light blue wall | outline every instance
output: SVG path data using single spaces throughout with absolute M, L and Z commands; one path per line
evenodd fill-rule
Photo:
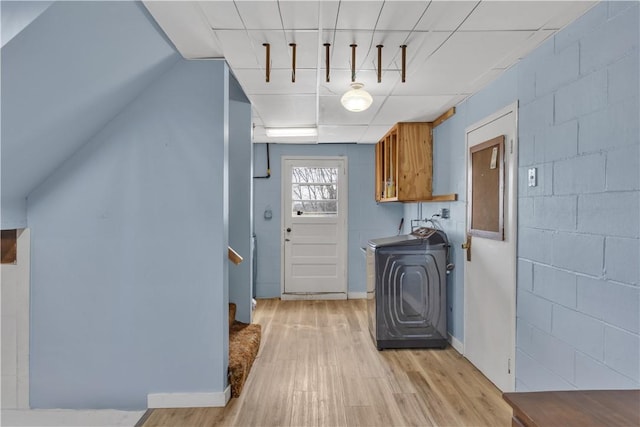
M 141 3 L 129 1 L 119 2 L 55 2 L 47 7 L 48 3 L 2 2 L 4 33 L 6 24 L 16 33 L 2 48 L 1 74 L 2 96 L 1 160 L 2 188 L 2 228 L 26 227 L 25 200 L 29 193 L 103 127 L 156 78 L 167 70 L 180 58 Z
M 254 200 L 255 230 L 258 242 L 257 296 L 261 298 L 280 297 L 281 290 L 281 157 L 287 155 L 316 156 L 346 156 L 348 164 L 348 292 L 362 294 L 366 292 L 365 261 L 361 249 L 370 238 L 382 237 L 396 234 L 403 210 L 401 203 L 376 204 L 374 197 L 374 145 L 340 144 L 299 145 L 289 144 L 271 144 L 271 179 L 254 179 Z M 266 152 L 264 144 L 254 144 L 254 175 L 264 175 L 266 171 Z M 264 219 L 264 211 L 268 206 L 273 211 L 273 218 L 269 220 Z
M 147 393 L 184 392 L 221 392 L 226 385 L 227 295 L 227 230 L 226 167 L 227 157 L 225 120 L 227 69 L 223 61 L 180 61 L 150 86 L 28 197 L 28 218 L 32 234 L 30 386 L 32 408 L 102 408 L 145 409 Z
M 458 106 L 456 115 L 435 130 L 434 193 L 458 192 L 460 201 L 443 204 L 423 204 L 424 218 L 444 207 L 451 208 L 451 219 L 441 221 L 452 241 L 457 266 L 449 286 L 450 332 L 463 341 L 463 252 L 459 248 L 464 238 L 465 222 L 464 128 L 514 101 L 519 99 L 519 166 L 518 271 L 516 388 L 520 391 L 554 389 L 639 388 L 640 351 L 639 234 L 639 92 L 638 85 L 639 5 L 635 2 L 603 2 L 540 47 L 490 85 Z M 529 188 L 525 184 L 529 167 L 538 167 L 538 187 Z M 405 206 L 405 217 L 415 217 L 416 204 Z
M 230 74 L 229 95 L 229 245 L 243 257 L 243 262 L 238 265 L 230 264 L 229 269 L 229 301 L 235 303 L 237 308 L 236 319 L 242 322 L 250 323 L 251 317 L 252 284 L 253 276 L 251 242 L 253 230 L 253 179 L 253 145 L 251 139 L 251 105 L 234 76 Z
M 436 218 L 442 228 L 446 231 L 451 247 L 451 260 L 456 266 L 447 277 L 447 322 L 448 332 L 459 341 L 464 341 L 463 309 L 464 293 L 464 272 L 465 252 L 460 248 L 466 237 L 466 184 L 465 131 L 467 127 L 500 109 L 514 102 L 517 98 L 518 78 L 516 68 L 511 68 L 487 87 L 456 107 L 456 115 L 434 129 L 433 174 L 433 194 L 446 194 L 455 193 L 459 196 L 457 202 L 422 203 L 422 219 L 427 219 L 440 212 L 442 208 L 450 209 L 450 218 L 445 220 Z M 405 204 L 405 231 L 410 232 L 410 219 L 418 219 L 418 204 Z
M 0 16 L 1 20 L 0 27 L 0 33 L 2 47 L 18 34 L 32 22 L 54 2 L 52 1 L 5 1 L 0 2 Z
M 30 226 L 32 230 L 30 381 L 31 407 L 144 409 L 148 393 L 183 392 L 222 392 L 226 386 L 228 335 L 227 318 L 228 286 L 229 175 L 229 116 L 248 123 L 250 111 L 231 112 L 229 96 L 244 97 L 237 85 L 230 89 L 228 67 L 221 61 L 184 62 L 140 2 L 44 2 L 40 4 L 2 2 L 3 36 L 2 63 L 2 227 Z M 247 170 L 243 192 L 251 179 Z M 244 158 L 250 163 L 250 145 Z

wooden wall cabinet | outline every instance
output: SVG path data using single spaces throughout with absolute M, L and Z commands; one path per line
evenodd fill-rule
M 408 202 L 428 200 L 432 198 L 432 147 L 431 124 L 426 122 L 402 122 L 395 124 L 376 145 L 375 197 L 378 202 L 404 201 Z
M 380 202 L 434 202 L 457 201 L 457 194 L 432 195 L 433 166 L 433 129 L 441 124 L 455 114 L 455 107 L 451 107 L 432 122 L 400 122 L 393 126 L 377 144 L 375 154 L 375 201 Z
M 457 194 L 452 194 L 433 196 L 432 191 L 433 165 L 433 151 L 432 130 L 436 122 L 399 122 L 390 129 L 387 133 L 376 145 L 375 181 L 375 198 L 377 202 L 415 202 L 438 201 L 452 201 L 457 200 Z M 453 113 L 447 112 L 448 117 Z

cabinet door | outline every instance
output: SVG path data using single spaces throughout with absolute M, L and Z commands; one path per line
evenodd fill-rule
M 399 123 L 392 127 L 376 146 L 375 198 L 378 202 L 401 201 L 421 201 L 430 200 L 432 195 L 432 154 L 431 127 L 430 123 L 415 123 Z
M 399 201 L 422 201 L 431 199 L 432 195 L 432 145 L 430 127 L 430 123 L 401 123 L 398 130 L 399 140 L 399 156 L 398 167 L 400 172 L 397 196 Z
M 375 199 L 378 203 L 382 197 L 383 186 L 382 181 L 383 183 L 383 141 L 380 141 L 376 144 L 375 151 Z

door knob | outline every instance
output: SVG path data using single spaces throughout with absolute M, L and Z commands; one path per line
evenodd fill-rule
M 293 230 L 291 228 L 287 228 L 286 230 L 287 232 L 291 232 Z
M 471 253 L 472 239 L 471 234 L 468 233 L 466 242 L 462 244 L 462 249 L 465 249 L 466 251 L 466 255 L 467 261 L 471 262 Z

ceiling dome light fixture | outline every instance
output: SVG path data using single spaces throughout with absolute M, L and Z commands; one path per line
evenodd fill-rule
M 370 107 L 373 101 L 372 96 L 367 91 L 363 89 L 364 84 L 355 82 L 351 84 L 352 89 L 346 92 L 341 98 L 341 103 L 346 110 L 353 112 L 359 112 L 364 111 Z

